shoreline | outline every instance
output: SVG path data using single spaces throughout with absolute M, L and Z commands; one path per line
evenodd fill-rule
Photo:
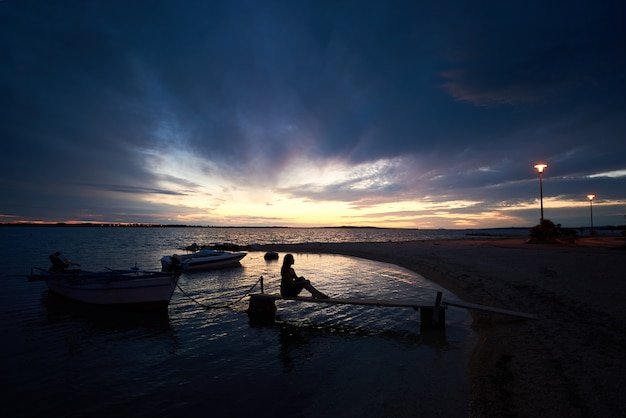
M 339 254 L 390 263 L 406 268 L 447 289 L 464 301 L 539 315 L 539 320 L 527 320 L 473 311 L 473 327 L 478 335 L 467 369 L 471 390 L 471 404 L 466 408 L 469 416 L 493 417 L 512 416 L 626 416 L 626 360 L 623 351 L 626 346 L 626 255 L 623 236 L 601 236 L 580 238 L 573 244 L 526 243 L 524 237 L 471 237 L 460 239 L 398 242 L 275 244 L 259 246 L 262 251 Z

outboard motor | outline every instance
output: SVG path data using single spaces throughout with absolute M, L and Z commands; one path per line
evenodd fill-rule
M 179 256 L 175 254 L 171 257 L 171 262 L 170 267 L 171 265 L 171 270 L 176 270 L 181 268 L 181 260 Z
M 49 256 L 49 258 L 53 265 L 50 269 L 51 271 L 62 272 L 70 266 L 70 262 L 68 258 L 63 255 L 62 253 L 57 251 L 53 254 Z

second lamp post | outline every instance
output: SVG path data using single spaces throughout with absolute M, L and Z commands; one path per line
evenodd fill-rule
M 587 197 L 589 199 L 590 203 L 590 215 L 591 227 L 590 234 L 593 235 L 593 207 L 592 203 L 594 198 L 595 198 L 595 194 L 588 194 Z
M 537 164 L 533 167 L 539 172 L 540 186 L 540 195 L 541 215 L 541 222 L 542 224 L 544 219 L 543 208 L 543 203 L 542 182 L 542 175 L 544 170 L 547 166 L 547 164 Z

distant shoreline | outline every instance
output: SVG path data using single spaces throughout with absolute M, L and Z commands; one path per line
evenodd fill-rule
M 304 226 L 300 227 L 296 226 L 228 226 L 206 225 L 155 224 L 143 223 L 125 223 L 103 222 L 81 223 L 74 223 L 52 222 L 48 223 L 44 222 L 7 222 L 0 223 L 0 227 L 130 227 L 153 228 L 204 228 L 227 229 L 367 229 L 394 230 L 447 231 L 483 231 L 487 230 L 491 231 L 502 230 L 529 230 L 531 226 L 480 228 L 397 228 L 370 226 Z M 600 230 L 607 227 L 596 227 L 594 228 Z

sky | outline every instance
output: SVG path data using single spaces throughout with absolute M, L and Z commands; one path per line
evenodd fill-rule
M 626 224 L 626 2 L 617 1 L 393 1 L 261 1 L 0 0 L 0 222 L 103 222 L 235 226 L 369 226 L 399 228 L 478 228 L 535 226 L 539 221 L 542 194 L 545 218 L 568 227 Z M 548 164 L 541 180 L 534 164 Z

